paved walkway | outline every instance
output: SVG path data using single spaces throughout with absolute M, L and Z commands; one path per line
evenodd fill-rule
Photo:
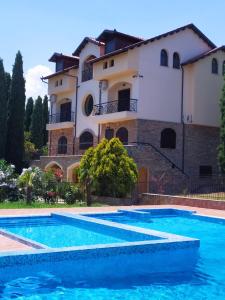
M 7 216 L 30 215 L 44 215 L 49 214 L 55 212 L 63 212 L 76 213 L 87 212 L 85 213 L 92 212 L 99 212 L 116 211 L 119 209 L 154 208 L 174 208 L 181 209 L 194 210 L 201 214 L 219 217 L 225 218 L 225 211 L 200 208 L 187 206 L 169 205 L 160 205 L 156 206 L 150 205 L 146 205 L 144 206 L 116 206 L 96 207 L 64 208 L 58 208 L 36 209 L 0 209 L 0 216 Z M 9 251 L 28 250 L 32 248 L 26 245 L 19 242 L 15 241 L 0 234 L 0 252 L 5 251 Z

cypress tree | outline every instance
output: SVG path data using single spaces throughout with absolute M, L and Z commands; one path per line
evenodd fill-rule
M 6 83 L 7 97 L 7 101 L 9 104 L 10 90 L 11 81 L 11 77 L 10 73 L 6 72 L 5 73 Z
M 48 124 L 49 120 L 49 116 L 48 103 L 48 99 L 47 95 L 45 95 L 43 101 L 43 145 L 45 146 L 47 144 L 48 140 L 48 131 L 46 129 L 46 125 Z
M 33 102 L 34 102 L 32 97 L 28 98 L 26 106 L 25 114 L 24 127 L 25 131 L 29 131 L 30 130 L 31 122 L 32 115 L 33 111 Z
M 25 102 L 25 81 L 23 75 L 23 62 L 21 54 L 19 50 L 16 55 L 15 62 L 13 68 L 10 92 L 8 108 L 8 120 L 7 127 L 8 125 L 7 133 L 6 154 L 6 158 L 9 163 L 15 164 L 17 172 L 21 170 L 23 165 L 24 143 L 24 124 Z
M 220 120 L 220 143 L 219 148 L 218 157 L 220 168 L 222 173 L 225 174 L 225 81 L 224 84 L 222 91 L 222 94 L 220 100 L 220 113 L 221 111 Z
M 7 108 L 8 110 L 7 103 L 7 90 L 5 74 L 3 63 L 2 59 L 0 59 L 0 159 L 5 158 L 6 143 L 7 125 Z
M 42 103 L 42 99 L 39 95 L 35 102 L 32 116 L 31 125 L 31 129 L 30 127 L 31 133 L 31 138 L 32 144 L 33 142 L 37 149 L 40 149 L 43 145 L 43 114 Z

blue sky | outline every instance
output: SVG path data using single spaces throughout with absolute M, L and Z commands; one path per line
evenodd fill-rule
M 53 69 L 53 65 L 47 61 L 53 52 L 62 52 L 70 55 L 84 36 L 97 36 L 104 28 L 113 29 L 146 38 L 151 37 L 184 25 L 189 23 L 193 23 L 215 43 L 219 45 L 225 44 L 225 0 L 219 0 L 210 1 L 196 0 L 183 1 L 179 0 L 157 0 L 159 1 L 145 0 L 136 1 L 132 0 L 94 0 L 90 1 L 62 0 L 9 0 L 5 1 L 1 1 L 0 10 L 0 34 L 1 38 L 0 47 L 0 56 L 4 61 L 5 70 L 11 72 L 16 52 L 20 49 L 23 55 L 25 75 L 34 69 L 36 73 L 41 72 L 41 68 L 38 69 L 37 66 L 46 66 L 43 72 L 50 72 L 49 68 Z

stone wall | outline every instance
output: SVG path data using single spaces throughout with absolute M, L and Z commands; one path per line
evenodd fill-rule
M 218 162 L 217 157 L 218 153 L 217 149 L 219 144 L 219 128 L 215 127 L 211 127 L 195 125 L 185 125 L 185 144 L 184 159 L 185 157 L 184 164 L 186 173 L 197 176 L 199 175 L 199 165 L 207 165 L 212 166 L 213 174 L 219 174 Z
M 150 120 L 146 120 L 138 119 L 137 122 L 137 142 L 142 143 L 149 143 L 156 147 L 159 151 L 165 155 L 171 160 L 179 167 L 183 166 L 182 165 L 182 124 L 178 123 L 166 122 Z M 161 136 L 161 131 L 167 128 L 172 128 L 176 133 L 176 148 L 174 149 L 161 148 L 160 146 Z
M 125 127 L 128 131 L 128 142 L 129 144 L 134 143 L 137 141 L 137 120 L 130 120 L 126 121 L 117 122 L 102 124 L 101 127 L 101 133 L 100 137 L 101 139 L 105 137 L 105 130 L 108 128 L 114 129 L 114 137 L 116 137 L 116 133 L 119 128 L 121 127 Z
M 219 172 L 217 157 L 218 153 L 217 149 L 219 144 L 219 128 L 215 127 L 202 126 L 198 125 L 186 124 L 184 126 L 184 173 L 190 176 L 199 176 L 199 166 L 212 166 L 213 174 L 218 174 Z M 182 168 L 183 154 L 183 128 L 182 124 L 178 123 L 165 122 L 149 120 L 142 120 L 138 119 L 136 127 L 137 129 L 137 143 L 148 143 L 154 146 L 177 166 Z M 176 134 L 176 149 L 166 149 L 160 147 L 161 131 L 166 128 L 170 128 L 175 130 Z M 159 160 L 152 162 L 151 167 L 153 169 L 157 169 Z M 164 160 L 161 155 L 161 160 Z M 143 157 L 145 157 L 144 153 Z
M 193 198 L 178 196 L 174 196 L 151 194 L 146 193 L 142 195 L 142 199 L 139 202 L 140 205 L 177 205 L 188 206 L 205 208 L 212 209 L 225 210 L 225 201 L 213 200 L 205 199 Z
M 53 130 L 49 132 L 49 156 L 53 156 L 60 155 L 59 153 L 58 155 L 58 141 L 61 136 L 65 136 L 67 139 L 67 155 L 73 155 L 74 153 L 74 146 L 73 148 L 74 141 L 74 137 L 73 139 L 74 133 L 73 135 L 74 129 L 72 128 L 64 128 L 66 129 Z
M 35 160 L 32 162 L 32 166 L 36 166 L 44 170 L 48 165 L 50 167 L 55 164 L 59 166 L 62 170 L 64 175 L 64 179 L 67 180 L 68 170 L 68 168 L 77 163 L 79 163 L 81 156 L 79 155 L 65 155 L 63 156 L 42 156 L 41 155 L 40 160 Z
M 121 127 L 126 127 L 128 130 L 128 140 L 129 146 L 126 146 L 130 155 L 135 159 L 139 169 L 144 167 L 148 174 L 145 179 L 148 183 L 148 189 L 145 191 L 158 192 L 164 192 L 162 183 L 169 182 L 171 186 L 167 190 L 173 193 L 180 191 L 185 188 L 187 178 L 178 168 L 182 169 L 183 151 L 183 126 L 179 123 L 165 122 L 150 120 L 135 119 L 137 120 L 127 120 L 119 122 L 101 124 L 100 139 L 104 138 L 106 128 L 111 127 L 114 131 L 114 136 L 116 136 L 116 131 Z M 218 173 L 217 150 L 219 142 L 219 129 L 215 127 L 211 127 L 187 124 L 184 127 L 184 174 L 198 178 L 200 165 L 212 166 L 214 175 Z M 75 138 L 75 143 L 73 146 L 73 128 L 51 131 L 49 137 L 51 141 L 50 158 L 41 158 L 40 164 L 45 167 L 45 162 L 53 160 L 57 161 L 61 164 L 65 163 L 68 168 L 69 163 L 67 157 L 71 154 L 83 155 L 84 151 L 79 149 L 79 138 Z M 172 128 L 176 133 L 176 149 L 170 149 L 160 148 L 161 131 L 166 128 Z M 68 155 L 57 155 L 57 145 L 59 137 L 63 135 L 67 136 L 68 142 Z M 94 135 L 94 147 L 98 142 L 98 137 Z M 71 158 L 73 163 L 75 158 Z

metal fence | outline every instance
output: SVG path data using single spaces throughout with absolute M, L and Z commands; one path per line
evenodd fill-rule
M 136 189 L 136 193 L 140 195 L 141 194 L 147 192 L 154 194 L 171 195 L 177 195 L 190 197 L 195 198 L 209 199 L 220 200 L 225 200 L 225 176 L 221 176 L 217 176 L 209 177 L 202 177 L 194 176 L 190 177 L 174 176 L 160 176 L 152 177 L 150 181 L 146 182 L 138 182 Z

